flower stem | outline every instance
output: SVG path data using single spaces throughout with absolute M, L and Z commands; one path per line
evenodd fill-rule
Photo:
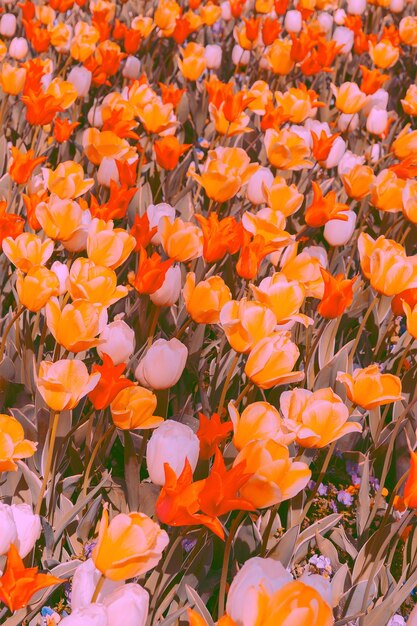
M 7 325 L 3 333 L 3 335 L 0 346 L 0 363 L 2 362 L 6 343 L 7 338 L 10 331 L 13 325 L 17 319 L 18 319 L 25 309 L 23 306 L 20 306 Z
M 96 602 L 100 592 L 102 588 L 105 581 L 105 576 L 102 574 L 101 574 L 94 591 L 91 601 L 91 603 L 95 603 Z
M 226 593 L 227 577 L 229 566 L 229 562 L 233 540 L 240 524 L 246 514 L 246 511 L 239 511 L 232 523 L 230 529 L 229 534 L 226 541 L 223 560 L 219 591 L 218 608 L 218 617 L 219 619 L 224 615 L 225 607 L 225 599 Z
M 217 413 L 221 417 L 224 406 L 229 385 L 235 369 L 239 359 L 240 355 L 237 353 L 234 357 L 231 364 L 227 374 L 226 379 L 223 386 Z
M 50 415 L 50 436 L 48 454 L 42 483 L 35 512 L 39 515 L 41 510 L 42 504 L 46 489 L 52 464 L 53 455 L 60 413 L 52 409 L 51 408 Z

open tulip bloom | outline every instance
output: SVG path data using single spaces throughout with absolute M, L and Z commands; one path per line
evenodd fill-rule
M 4 0 L 0 12 L 0 622 L 3 626 L 314 626 L 417 626 L 415 591 L 417 587 L 417 85 L 417 3 L 411 0 Z

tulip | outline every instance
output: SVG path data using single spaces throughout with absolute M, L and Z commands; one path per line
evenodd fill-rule
M 59 282 L 59 286 L 58 295 L 64 295 L 68 291 L 69 285 L 69 273 L 68 266 L 64 263 L 58 262 L 60 261 L 55 261 L 51 266 L 51 270 L 57 277 Z
M 123 620 L 124 626 L 145 626 L 148 617 L 149 593 L 138 584 L 134 583 L 130 583 L 123 586 L 104 598 L 104 604 L 107 608 L 108 626 L 120 626 L 120 615 L 124 616 Z
M 258 341 L 252 349 L 249 355 L 245 368 L 245 372 L 249 379 L 256 385 L 262 389 L 269 389 L 275 386 L 300 381 L 304 379 L 304 372 L 296 371 L 292 371 L 299 356 L 299 348 L 290 340 L 290 333 L 281 331 L 272 334 Z
M 356 199 L 361 199 L 365 197 L 369 194 L 375 180 L 375 177 L 371 168 L 360 164 L 356 164 L 345 173 L 342 173 L 341 177 L 345 190 L 349 197 Z M 346 214 L 349 215 L 350 211 Z
M 117 166 L 114 158 L 108 158 L 104 157 L 101 162 L 98 168 L 97 175 L 97 180 L 99 184 L 110 188 L 111 181 L 119 182 L 119 175 Z
M 388 114 L 386 110 L 374 106 L 369 113 L 367 118 L 366 127 L 367 131 L 373 134 L 378 135 L 382 135 L 386 131 L 388 122 Z
M 286 217 L 287 217 L 295 213 L 301 206 L 304 198 L 303 194 L 299 193 L 295 184 L 287 185 L 285 179 L 280 176 L 276 176 L 269 190 L 264 188 L 266 195 L 266 200 L 271 209 L 277 212 L 281 212 Z
M 33 456 L 36 450 L 37 444 L 31 441 L 24 439 L 24 431 L 22 426 L 15 418 L 5 414 L 0 414 L 0 440 L 1 444 L 0 453 L 0 471 L 16 471 L 18 467 L 15 461 Z
M 234 434 L 233 439 L 233 443 L 236 449 L 240 450 L 251 441 L 272 439 L 277 442 L 286 445 L 294 440 L 294 436 L 288 432 L 277 409 L 267 402 L 257 402 L 249 404 L 240 415 L 232 402 L 230 402 L 228 408 L 230 417 L 232 421 Z
M 158 225 L 158 234 L 164 250 L 168 257 L 177 261 L 185 262 L 197 258 L 202 255 L 202 249 L 203 239 L 201 231 L 198 227 L 190 222 L 185 222 L 177 217 L 172 223 L 168 217 L 162 217 Z
M 169 541 L 168 534 L 147 516 L 141 513 L 120 514 L 115 516 L 109 524 L 108 512 L 104 509 L 100 525 L 97 542 L 92 553 L 92 558 L 96 567 L 106 578 L 117 581 L 132 578 L 145 573 L 156 566 L 160 560 L 164 549 Z
M 18 268 L 17 275 L 16 288 L 21 305 L 33 312 L 40 311 L 52 297 L 58 294 L 59 288 L 59 282 L 55 274 L 50 270 L 41 265 L 36 265 L 31 267 L 25 276 Z
M 27 40 L 23 37 L 14 37 L 11 41 L 9 47 L 9 56 L 17 60 L 21 60 L 25 58 L 28 53 L 28 45 Z
M 383 39 L 374 45 L 370 41 L 369 46 L 369 54 L 375 66 L 379 68 L 386 69 L 393 67 L 398 61 L 400 54 L 400 48 L 387 39 Z
M 348 0 L 347 7 L 347 12 L 352 15 L 361 15 L 365 12 L 367 5 L 367 1 L 365 0 Z
M 288 33 L 299 33 L 302 28 L 302 15 L 300 11 L 296 10 L 288 10 L 285 16 L 284 26 Z
M 417 29 L 416 31 L 417 23 L 417 17 L 409 15 L 401 19 L 399 26 L 399 32 L 400 40 L 407 45 L 413 46 L 417 46 Z
M 207 69 L 219 69 L 222 59 L 222 49 L 220 45 L 214 44 L 205 45 L 204 56 L 206 63 Z
M 36 218 L 39 222 L 46 235 L 52 239 L 61 241 L 66 249 L 72 252 L 77 252 L 85 249 L 89 225 L 91 221 L 91 213 L 87 210 L 82 210 L 80 206 L 77 202 L 70 200 L 62 200 L 55 195 L 52 195 L 47 202 L 40 201 L 37 205 L 35 211 Z
M 167 269 L 162 286 L 150 295 L 151 300 L 155 306 L 161 306 L 169 307 L 173 305 L 177 302 L 181 292 L 181 270 L 180 265 L 175 265 Z
M 85 365 L 82 361 L 74 359 L 63 359 L 55 362 L 47 361 L 42 361 L 40 365 L 36 385 L 41 395 L 48 406 L 55 411 L 61 411 L 73 409 L 78 404 L 79 400 L 90 392 L 98 383 L 100 377 L 99 373 L 89 375 L 88 371 Z
M 113 421 L 116 426 L 122 430 L 135 429 L 145 429 L 156 428 L 163 420 L 163 418 L 153 415 L 157 405 L 157 397 L 149 390 L 139 386 L 130 386 L 121 390 L 111 404 L 111 412 Z
M 87 240 L 87 252 L 89 259 L 96 264 L 115 269 L 124 263 L 135 247 L 136 243 L 135 239 L 122 228 L 114 228 L 112 219 L 107 222 L 101 219 L 94 218 L 91 223 L 89 228 Z
M 262 167 L 255 172 L 248 181 L 246 192 L 247 197 L 252 204 L 257 205 L 265 203 L 266 195 L 266 191 L 271 189 L 274 182 L 274 177 L 270 169 L 265 167 Z
M 298 313 L 303 304 L 305 297 L 305 291 L 303 287 L 299 282 L 290 280 L 282 273 L 278 272 L 269 277 L 264 278 L 261 282 L 258 287 L 251 285 L 252 290 L 256 299 L 266 305 L 274 312 L 278 324 L 283 324 L 290 320 L 294 320 L 303 321 L 303 316 Z
M 175 208 L 167 203 L 158 203 L 160 204 L 152 205 L 154 204 L 149 205 L 146 211 L 149 221 L 149 227 L 151 230 L 158 227 L 163 217 L 167 217 L 172 224 L 175 219 Z M 152 239 L 152 243 L 156 244 L 160 244 L 161 240 L 159 235 L 157 230 L 157 232 Z
M 135 373 L 135 377 L 141 385 L 155 389 L 168 389 L 177 383 L 183 373 L 186 363 L 188 355 L 188 350 L 185 345 L 175 338 L 168 341 L 164 339 L 159 339 L 154 342 L 144 356 L 137 367 Z
M 172 420 L 167 420 L 154 431 L 147 445 L 146 454 L 146 461 L 148 472 L 152 482 L 156 485 L 164 486 L 165 482 L 165 475 L 164 466 L 167 462 L 178 477 L 182 472 L 187 459 L 193 473 L 195 469 L 199 456 L 200 444 L 199 439 L 189 426 Z
M 96 265 L 90 260 L 83 258 L 78 258 L 73 262 L 69 276 L 69 291 L 73 300 L 80 299 L 85 299 L 92 303 L 98 304 L 107 307 L 126 296 L 128 292 L 127 288 L 123 286 L 117 286 L 117 277 L 115 271 L 105 267 Z
M 279 169 L 294 171 L 312 167 L 312 163 L 307 159 L 310 155 L 310 149 L 304 140 L 295 132 L 285 129 L 278 131 L 270 128 L 266 130 L 264 141 L 268 159 L 271 164 Z
M 293 497 L 305 488 L 311 476 L 311 472 L 304 462 L 293 461 L 289 456 L 289 452 L 287 447 L 271 439 L 266 440 L 251 441 L 240 451 L 234 462 L 234 466 L 246 461 L 245 472 L 252 474 L 251 478 L 240 488 L 241 496 L 252 503 L 256 508 L 263 508 L 272 506 Z
M 0 34 L 4 37 L 10 38 L 14 36 L 16 30 L 17 24 L 16 16 L 11 13 L 4 13 L 0 20 Z
M 352 304 L 353 298 L 353 286 L 357 278 L 357 275 L 351 279 L 346 279 L 342 273 L 334 277 L 328 272 L 322 268 L 321 271 L 324 283 L 324 291 L 322 299 L 317 308 L 318 313 L 322 316 L 329 319 L 333 319 L 343 314 L 346 308 Z
M 52 239 L 46 238 L 42 241 L 38 235 L 25 232 L 19 235 L 15 238 L 7 237 L 3 240 L 2 247 L 4 253 L 13 264 L 23 272 L 28 272 L 34 266 L 40 266 L 46 263 L 53 253 L 54 245 Z
M 288 75 L 294 67 L 294 61 L 291 56 L 292 44 L 291 40 L 287 39 L 284 40 L 280 39 L 276 39 L 268 49 L 265 55 L 268 63 L 274 74 L 281 75 Z
M 113 364 L 117 365 L 127 362 L 135 351 L 135 335 L 133 330 L 123 320 L 119 319 L 107 325 L 101 333 L 99 337 L 100 341 L 97 347 L 97 351 L 101 359 L 105 353 L 112 358 Z
M 71 608 L 73 612 L 80 609 L 89 608 L 98 582 L 101 576 L 101 572 L 96 568 L 91 558 L 78 565 L 72 578 L 71 593 Z M 111 594 L 119 589 L 123 585 L 122 581 L 114 581 L 109 579 L 105 579 L 103 584 L 96 599 L 100 603 Z
M 122 73 L 124 77 L 130 80 L 136 80 L 139 78 L 141 69 L 141 63 L 139 59 L 130 55 L 126 58 Z
M 331 88 L 335 97 L 335 105 L 342 113 L 349 114 L 354 114 L 361 110 L 365 104 L 367 97 L 364 93 L 361 92 L 357 84 L 352 82 L 345 82 L 339 88 L 332 84 Z
M 177 59 L 179 69 L 186 80 L 195 81 L 199 78 L 204 71 L 206 67 L 205 50 L 203 46 L 194 42 L 190 42 L 185 48 L 180 48 L 180 53 L 182 57 Z
M 49 330 L 59 344 L 67 350 L 75 353 L 84 351 L 99 344 L 97 337 L 102 331 L 107 323 L 107 311 L 105 307 L 91 303 L 87 300 L 78 299 L 67 305 L 61 310 L 59 303 L 57 298 L 53 298 L 47 305 L 46 310 L 46 319 Z
M 324 227 L 323 235 L 328 244 L 332 246 L 343 246 L 349 242 L 355 229 L 357 216 L 354 211 L 350 210 L 344 213 L 348 218 L 347 222 L 340 220 L 329 220 Z
M 367 410 L 373 409 L 379 406 L 395 402 L 402 399 L 402 389 L 401 380 L 396 376 L 392 374 L 381 374 L 378 364 L 373 364 L 363 369 L 357 369 L 353 371 L 353 376 L 347 373 L 338 372 L 336 379 L 344 385 L 349 400 L 354 403 Z
M 299 445 L 308 448 L 321 448 L 349 433 L 362 431 L 362 427 L 357 423 L 347 421 L 349 417 L 349 411 L 339 396 L 333 392 L 331 388 L 320 389 L 314 392 L 297 388 L 290 391 L 282 392 L 280 400 L 280 406 L 284 419 L 284 423 L 288 430 L 296 435 L 296 440 Z
M 192 319 L 197 323 L 209 324 L 218 323 L 221 310 L 225 303 L 231 300 L 231 294 L 229 289 L 220 276 L 213 276 L 201 282 L 196 285 L 194 272 L 188 272 L 183 291 L 184 298 L 187 311 Z
M 58 164 L 57 168 L 53 170 L 46 168 L 42 168 L 42 172 L 45 184 L 50 192 L 56 195 L 61 199 L 74 199 L 88 191 L 94 184 L 94 179 L 84 179 L 84 172 L 83 168 L 80 164 L 73 161 L 66 161 Z
M 22 68 L 17 68 L 6 62 L 2 64 L 0 72 L 0 85 L 4 93 L 12 95 L 18 95 L 22 91 L 26 78 L 26 69 Z
M 334 29 L 332 40 L 340 47 L 340 53 L 347 55 L 352 50 L 354 43 L 354 34 L 352 30 L 347 28 L 343 26 L 339 26 Z M 336 15 L 335 18 L 335 22 L 340 23 L 336 21 Z M 344 18 L 343 20 L 341 23 L 344 23 Z
M 414 509 L 417 508 L 417 455 L 414 451 L 410 450 L 410 464 L 409 473 L 406 482 L 404 486 L 404 493 L 403 500 L 406 507 Z
M 221 310 L 219 319 L 230 345 L 238 352 L 248 353 L 254 346 L 259 341 L 273 332 L 277 324 L 276 316 L 270 308 L 266 305 L 256 301 L 250 301 L 243 297 L 240 301 L 232 300 L 226 303 Z

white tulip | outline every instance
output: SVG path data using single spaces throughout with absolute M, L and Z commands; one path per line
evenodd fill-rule
M 135 351 L 135 332 L 123 320 L 119 319 L 108 324 L 99 337 L 102 341 L 97 348 L 97 352 L 101 358 L 104 352 L 110 357 L 115 365 L 127 362 Z
M 73 611 L 89 607 L 96 587 L 101 575 L 101 573 L 95 566 L 91 558 L 79 565 L 75 571 L 72 581 L 71 598 L 71 607 Z M 124 581 L 113 581 L 106 578 L 98 596 L 97 601 L 101 603 L 107 596 L 124 585 Z
M 324 227 L 324 239 L 332 246 L 338 246 L 345 245 L 350 239 L 355 229 L 356 221 L 356 215 L 354 211 L 347 211 L 343 213 L 348 217 L 348 221 L 336 220 L 334 219 L 327 222 Z
M 368 115 L 366 123 L 366 127 L 367 131 L 371 133 L 376 135 L 380 135 L 386 130 L 388 122 L 388 114 L 386 110 L 373 107 Z
M 139 78 L 141 69 L 141 64 L 140 60 L 136 57 L 130 55 L 126 59 L 123 69 L 122 74 L 125 78 L 132 80 L 136 80 Z
M 237 43 L 232 50 L 232 61 L 234 65 L 240 65 L 244 66 L 249 64 L 250 58 L 250 51 L 242 49 Z
M 16 29 L 17 23 L 16 16 L 11 13 L 6 13 L 1 16 L 0 22 L 0 34 L 5 37 L 9 38 L 14 36 Z
M 174 265 L 169 268 L 165 275 L 164 281 L 161 287 L 149 296 L 151 300 L 156 306 L 163 306 L 168 307 L 174 305 L 177 301 L 181 292 L 181 269 L 179 265 Z
M 113 179 L 114 182 L 119 182 L 119 174 L 115 159 L 106 157 L 104 157 L 101 162 L 98 169 L 97 174 L 97 179 L 99 184 L 110 188 L 110 183 Z
M 265 195 L 264 190 L 265 188 L 269 189 L 273 185 L 274 176 L 269 168 L 265 167 L 261 167 L 252 175 L 247 184 L 246 193 L 247 197 L 252 204 L 257 205 L 265 203 Z
M 134 583 L 130 583 L 124 585 L 119 589 L 108 596 L 104 599 L 104 604 L 107 608 L 108 626 L 120 626 L 121 622 L 121 616 L 123 616 L 123 626 L 145 626 L 148 614 L 149 600 L 148 592 L 138 584 Z
M 68 616 L 59 622 L 61 626 L 109 626 L 107 611 L 106 607 L 98 603 L 94 603 L 85 608 L 75 610 Z
M 217 69 L 220 67 L 222 59 L 222 49 L 220 45 L 214 44 L 210 44 L 205 47 L 204 55 L 206 63 L 208 69 Z
M 347 13 L 353 15 L 361 15 L 365 12 L 367 4 L 367 0 L 348 0 L 347 5 Z
M 74 86 L 78 94 L 78 97 L 85 98 L 88 94 L 90 89 L 92 77 L 92 73 L 86 68 L 82 66 L 75 66 L 69 73 L 66 79 L 69 82 Z
M 9 56 L 14 59 L 19 60 L 25 58 L 28 53 L 28 45 L 27 40 L 23 37 L 15 37 L 10 41 L 9 52 Z
M 175 218 L 175 208 L 169 204 L 164 202 L 155 205 L 153 204 L 149 205 L 146 210 L 149 222 L 150 229 L 158 227 L 159 223 L 163 217 L 167 216 L 172 224 Z M 159 234 L 157 232 L 152 239 L 152 243 L 158 246 L 161 242 Z
M 333 39 L 338 46 L 343 46 L 341 49 L 341 53 L 346 54 L 350 52 L 353 46 L 354 42 L 354 35 L 353 31 L 347 28 L 342 26 L 338 26 L 335 30 L 333 34 Z
M 184 370 L 188 355 L 188 350 L 185 345 L 175 338 L 173 338 L 169 341 L 161 338 L 154 342 L 139 363 L 135 372 L 135 376 L 141 385 L 155 389 L 168 389 L 177 383 Z
M 303 22 L 301 13 L 297 10 L 289 10 L 286 14 L 284 22 L 284 26 L 286 30 L 290 33 L 299 33 L 302 28 L 302 22 Z
M 197 464 L 199 453 L 199 440 L 191 428 L 184 424 L 171 420 L 165 420 L 153 433 L 147 445 L 147 451 L 146 456 L 148 472 L 153 484 L 164 486 L 165 480 L 164 463 L 168 463 L 177 476 L 181 474 L 187 458 L 193 472 Z

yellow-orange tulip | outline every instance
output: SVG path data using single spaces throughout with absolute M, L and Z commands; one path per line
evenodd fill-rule
M 352 375 L 338 371 L 337 380 L 342 383 L 345 387 L 348 398 L 355 404 L 365 409 L 370 410 L 379 406 L 395 402 L 402 399 L 402 386 L 399 377 L 389 373 L 385 374 L 381 373 L 378 364 L 373 364 L 363 369 L 355 369 Z
M 97 42 L 99 41 L 100 35 L 99 31 L 94 27 L 83 21 L 80 21 L 75 25 L 74 36 L 71 41 L 70 50 L 71 58 L 82 63 L 93 54 Z
M 30 233 L 24 232 L 14 239 L 11 237 L 7 237 L 3 240 L 2 247 L 3 251 L 9 260 L 19 269 L 24 272 L 28 272 L 30 268 L 36 265 L 44 265 L 52 255 L 54 248 L 54 243 L 48 237 L 42 241 L 38 235 Z
M 307 448 L 321 448 L 349 433 L 362 431 L 360 424 L 353 422 L 348 422 L 349 412 L 342 399 L 329 388 L 320 389 L 314 392 L 298 388 L 281 394 L 280 403 L 281 411 L 284 417 L 284 423 L 290 432 L 294 432 L 298 444 Z
M 181 6 L 174 0 L 159 0 L 154 15 L 154 21 L 156 25 L 162 32 L 164 36 L 169 36 L 175 28 L 176 20 L 181 15 Z
M 119 300 L 127 295 L 128 290 L 125 286 L 117 285 L 117 278 L 116 273 L 112 269 L 102 266 L 95 265 L 90 259 L 78 258 L 73 262 L 69 275 L 69 292 L 73 300 L 82 299 L 107 307 Z
M 43 266 L 39 265 L 31 267 L 25 276 L 18 268 L 17 273 L 16 289 L 19 297 L 20 303 L 32 312 L 36 312 L 44 307 L 51 297 L 58 295 L 59 291 L 59 281 L 55 273 Z
M 149 429 L 157 427 L 163 420 L 163 418 L 153 415 L 157 405 L 157 399 L 154 393 L 148 389 L 136 385 L 122 389 L 111 404 L 111 412 L 113 421 L 116 426 L 122 430 L 135 429 Z
M 169 538 L 166 532 L 156 523 L 144 514 L 137 512 L 126 514 L 122 513 L 117 515 L 109 522 L 107 509 L 104 509 L 100 524 L 97 542 L 92 553 L 92 559 L 96 568 L 109 580 L 120 581 L 135 577 L 145 573 L 156 566 L 161 558 L 163 550 L 169 542 Z
M 220 313 L 220 323 L 232 348 L 238 352 L 247 353 L 253 348 L 256 343 L 265 337 L 270 335 L 275 329 L 277 324 L 276 316 L 270 308 L 260 302 L 247 300 L 245 297 L 240 300 L 232 300 L 224 305 Z
M 287 217 L 293 214 L 301 207 L 304 197 L 304 195 L 299 192 L 295 184 L 288 185 L 285 180 L 285 179 L 280 176 L 276 176 L 270 188 L 265 189 L 266 200 L 269 206 L 275 211 L 280 211 L 286 217 Z
M 160 134 L 164 133 L 170 129 L 174 129 L 178 122 L 173 111 L 173 106 L 170 102 L 165 104 L 158 98 L 154 97 L 151 101 L 138 109 L 138 115 L 147 133 L 152 134 Z
M 288 39 L 282 40 L 277 38 L 272 45 L 267 49 L 266 58 L 273 72 L 278 75 L 286 75 L 290 73 L 295 64 L 291 56 L 292 42 Z
M 91 217 L 89 211 L 83 211 L 78 203 L 69 199 L 60 199 L 57 195 L 52 195 L 47 202 L 41 202 L 37 204 L 35 214 L 46 235 L 52 239 L 61 241 L 65 248 L 71 251 L 78 251 L 84 249 L 86 244 L 88 227 Z
M 305 289 L 298 281 L 292 280 L 288 280 L 284 273 L 277 272 L 271 276 L 263 279 L 258 287 L 251 285 L 252 290 L 256 299 L 266 305 L 275 313 L 278 324 L 284 324 L 290 321 L 299 321 L 307 326 L 312 321 L 307 316 L 299 313 L 300 308 L 303 304 L 305 297 Z
M 387 39 L 384 39 L 375 44 L 369 43 L 369 54 L 375 66 L 379 68 L 386 69 L 391 67 L 397 63 L 400 55 L 400 48 Z
M 220 276 L 213 276 L 196 284 L 196 278 L 194 273 L 190 271 L 187 275 L 183 291 L 186 308 L 191 318 L 197 323 L 212 324 L 218 322 L 222 308 L 231 298 L 231 293 L 224 281 Z
M 74 86 L 69 82 L 58 77 L 53 79 L 46 89 L 45 93 L 50 95 L 54 97 L 59 103 L 61 107 L 65 110 L 69 108 L 75 101 L 77 99 L 78 93 Z
M 191 81 L 195 81 L 199 78 L 206 68 L 205 47 L 195 42 L 189 42 L 185 48 L 180 48 L 180 53 L 183 58 L 177 58 L 178 66 L 184 78 Z
M 101 375 L 99 372 L 89 375 L 87 368 L 82 361 L 74 359 L 63 359 L 55 362 L 49 361 L 42 361 L 40 365 L 38 376 L 36 381 L 37 387 L 43 399 L 50 408 L 56 411 L 61 411 L 73 409 L 83 397 L 95 388 L 99 381 Z
M 254 474 L 240 489 L 240 493 L 243 498 L 250 501 L 258 508 L 263 508 L 271 506 L 293 497 L 305 488 L 311 476 L 311 472 L 305 462 L 295 462 L 290 458 L 288 448 L 284 445 L 270 439 L 249 442 L 239 453 L 234 462 L 234 467 L 245 460 L 245 472 Z
M 365 233 L 361 233 L 358 242 L 358 247 L 360 258 L 361 267 L 364 274 L 370 281 L 373 288 L 377 291 L 387 296 L 393 296 L 409 288 L 417 286 L 417 267 L 412 257 L 407 256 L 403 246 L 393 240 L 389 240 L 382 236 L 375 240 Z
M 224 202 L 235 196 L 243 185 L 246 183 L 259 167 L 258 163 L 251 163 L 246 151 L 240 148 L 221 147 L 209 152 L 208 157 L 202 169 L 201 175 L 191 171 L 190 175 L 201 184 L 209 198 L 219 202 Z
M 3 63 L 1 67 L 0 74 L 0 86 L 4 93 L 12 95 L 18 95 L 22 90 L 25 82 L 26 76 L 26 69 L 22 68 L 15 67 L 7 63 Z
M 306 249 L 299 254 L 296 254 L 296 248 L 294 245 L 294 253 L 286 258 L 281 271 L 286 275 L 288 279 L 297 281 L 304 286 L 306 297 L 322 298 L 324 291 L 324 283 L 321 272 L 323 265 L 320 259 Z
M 417 115 L 417 85 L 413 84 L 408 88 L 404 99 L 400 100 L 403 107 L 404 112 L 406 115 L 415 116 Z
M 270 163 L 279 169 L 285 170 L 296 171 L 312 167 L 313 163 L 308 160 L 310 153 L 310 149 L 304 140 L 297 134 L 287 129 L 277 131 L 271 128 L 266 131 L 264 140 L 267 156 Z
M 31 457 L 36 450 L 37 444 L 24 438 L 24 432 L 23 428 L 17 419 L 6 414 L 0 414 L 0 471 L 16 471 L 17 467 L 16 460 Z
M 405 313 L 406 317 L 406 323 L 407 331 L 415 338 L 417 338 L 417 305 L 412 308 L 410 306 L 406 301 L 402 301 L 403 309 Z
M 233 443 L 236 449 L 240 450 L 251 441 L 272 439 L 278 443 L 286 445 L 295 440 L 295 436 L 286 429 L 280 414 L 276 408 L 267 402 L 260 401 L 248 405 L 240 415 L 232 401 L 228 406 L 229 414 L 232 421 L 234 434 L 233 439 Z
M 377 209 L 391 213 L 400 212 L 403 206 L 402 196 L 405 185 L 405 181 L 401 178 L 397 177 L 395 173 L 389 170 L 383 170 L 376 177 L 373 183 L 371 197 L 371 202 Z
M 198 227 L 190 222 L 184 222 L 181 218 L 176 218 L 172 223 L 167 216 L 163 216 L 160 220 L 158 226 L 158 232 L 164 251 L 169 258 L 184 262 L 197 258 L 203 254 L 203 233 Z
M 353 114 L 359 112 L 366 103 L 367 97 L 359 88 L 357 84 L 353 82 L 346 82 L 338 87 L 332 84 L 331 86 L 335 99 L 335 105 L 343 114 Z
M 290 340 L 290 333 L 281 331 L 272 334 L 262 339 L 254 346 L 249 354 L 245 369 L 245 372 L 249 379 L 259 387 L 263 389 L 269 389 L 277 385 L 287 384 L 300 381 L 304 379 L 304 373 L 300 371 L 292 371 L 298 358 L 300 353 L 298 347 Z
M 417 154 L 417 130 L 410 130 L 410 124 L 407 124 L 398 135 L 394 142 L 392 144 L 392 150 L 397 158 L 402 159 L 410 158 L 411 157 L 416 158 Z
M 73 161 L 66 161 L 58 164 L 57 168 L 53 170 L 46 168 L 42 168 L 43 175 L 45 184 L 50 192 L 62 199 L 74 199 L 87 192 L 94 184 L 94 179 L 84 179 L 84 172 L 83 168 L 80 164 Z
M 49 301 L 46 310 L 46 317 L 48 328 L 58 343 L 68 350 L 75 353 L 83 351 L 95 346 L 99 345 L 100 341 L 97 337 L 104 329 L 107 323 L 107 311 L 105 307 L 92 303 L 87 300 L 76 300 L 72 303 L 67 305 L 61 310 L 58 299 L 54 298 Z
M 409 15 L 401 19 L 399 26 L 399 34 L 401 41 L 407 45 L 413 46 L 417 46 L 417 17 L 413 15 Z
M 402 192 L 402 209 L 403 213 L 413 224 L 417 224 L 417 180 L 408 179 L 406 183 Z M 4 248 L 4 242 L 3 245 Z
M 341 177 L 345 190 L 349 197 L 358 200 L 364 198 L 369 194 L 375 179 L 375 177 L 372 169 L 368 166 L 358 164 L 341 176 Z
M 103 220 L 96 218 L 92 220 L 89 228 L 87 242 L 87 252 L 89 259 L 97 265 L 101 265 L 109 268 L 114 269 L 122 265 L 134 249 L 136 245 L 136 240 L 124 228 L 114 228 L 112 220 L 106 222 Z

